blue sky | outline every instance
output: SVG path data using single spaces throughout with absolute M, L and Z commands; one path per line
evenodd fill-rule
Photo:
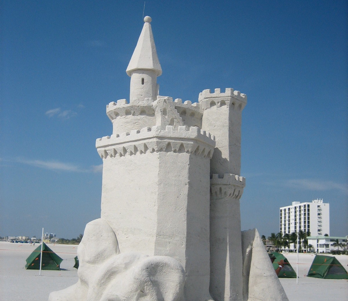
M 331 235 L 342 236 L 348 234 L 348 164 L 347 48 L 347 1 L 148 1 L 145 5 L 145 14 L 152 17 L 152 27 L 163 74 L 158 78 L 160 94 L 195 102 L 201 90 L 230 87 L 247 94 L 248 103 L 243 112 L 242 141 L 242 175 L 246 177 L 247 184 L 241 201 L 242 229 L 258 228 L 260 233 L 267 235 L 278 230 L 279 207 L 289 205 L 293 201 L 307 202 L 320 197 L 331 205 Z M 1 29 L 1 155 L 0 159 L 1 179 L 0 235 L 40 235 L 42 227 L 60 237 L 73 238 L 83 232 L 86 223 L 100 216 L 101 176 L 101 161 L 95 149 L 95 139 L 112 133 L 112 125 L 105 113 L 105 106 L 111 101 L 129 97 L 129 78 L 125 72 L 143 25 L 144 1 L 42 1 L 3 0 L 2 4 Z

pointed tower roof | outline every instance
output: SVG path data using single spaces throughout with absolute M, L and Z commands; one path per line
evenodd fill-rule
M 157 54 L 154 40 L 150 23 L 152 21 L 151 17 L 147 16 L 144 19 L 144 25 L 139 38 L 137 44 L 130 61 L 127 68 L 126 72 L 130 77 L 134 70 L 152 70 L 156 72 L 157 76 L 160 76 L 162 73 L 161 65 L 160 65 Z

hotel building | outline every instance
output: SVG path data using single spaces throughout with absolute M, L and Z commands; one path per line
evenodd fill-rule
M 285 234 L 297 233 L 301 230 L 304 232 L 310 232 L 310 236 L 330 235 L 330 218 L 329 203 L 324 203 L 322 199 L 317 199 L 310 202 L 306 202 L 302 203 L 298 202 L 292 202 L 292 205 L 283 207 L 280 208 L 280 226 L 279 231 Z

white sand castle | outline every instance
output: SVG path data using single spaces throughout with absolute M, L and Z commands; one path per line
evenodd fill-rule
M 200 93 L 198 103 L 160 96 L 156 78 L 162 74 L 155 46 L 150 23 L 151 17 L 145 17 L 142 31 L 127 70 L 127 74 L 131 77 L 129 103 L 124 99 L 108 104 L 106 111 L 113 125 L 113 134 L 96 140 L 97 151 L 103 160 L 103 173 L 101 218 L 87 224 L 83 239 L 78 249 L 80 264 L 78 271 L 79 280 L 77 284 L 61 291 L 51 293 L 49 301 L 150 300 L 223 301 L 232 300 L 287 300 L 286 296 L 256 230 L 241 232 L 240 211 L 240 201 L 246 181 L 240 176 L 241 154 L 241 115 L 247 101 L 246 95 L 227 87 L 224 92 L 217 89 L 213 92 L 206 90 Z

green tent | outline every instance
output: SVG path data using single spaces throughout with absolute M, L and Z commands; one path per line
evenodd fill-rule
M 308 277 L 322 278 L 327 279 L 348 279 L 348 275 L 347 272 L 337 259 L 335 257 L 320 255 L 316 255 L 308 272 Z
M 288 261 L 286 257 L 281 254 L 277 252 L 272 252 L 270 255 L 271 258 L 275 257 L 275 258 L 273 262 L 273 266 L 275 270 L 277 269 L 279 265 L 278 263 L 280 260 L 284 260 L 287 264 L 284 264 L 278 275 L 278 278 L 296 278 L 296 273 Z
M 75 263 L 73 267 L 77 269 L 79 268 L 79 261 L 78 256 L 76 256 L 74 257 Z
M 61 258 L 57 255 L 44 243 L 43 244 L 42 269 L 43 270 L 60 270 L 60 263 L 64 260 Z M 26 260 L 27 264 L 26 262 L 25 268 L 28 269 L 36 269 L 36 270 L 40 269 L 40 268 L 41 246 L 41 245 L 35 249 L 29 256 Z

